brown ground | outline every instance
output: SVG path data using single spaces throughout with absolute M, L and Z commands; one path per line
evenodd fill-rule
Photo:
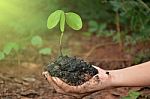
M 15 59 L 3 61 L 0 64 L 0 99 L 74 99 L 74 97 L 63 95 L 56 92 L 55 91 L 52 86 L 51 87 L 41 74 L 43 70 L 43 65 L 45 65 L 51 57 L 43 56 L 36 56 L 34 52 L 35 50 L 29 48 L 31 54 L 29 55 L 24 55 L 28 52 L 23 52 L 26 53 L 19 56 L 22 58 L 24 58 L 19 65 Z M 123 68 L 129 66 L 131 66 L 133 60 L 134 54 L 145 48 L 150 48 L 149 44 L 144 45 L 142 44 L 138 44 L 140 45 L 134 47 L 128 54 L 125 48 L 124 51 L 120 51 L 118 44 L 113 43 L 109 38 L 105 38 L 105 39 L 94 37 L 90 38 L 82 37 L 77 34 L 77 35 L 70 36 L 70 39 L 68 39 L 67 44 L 63 46 L 66 48 L 70 47 L 69 48 L 73 49 L 72 54 L 85 59 L 93 64 L 105 69 L 114 69 Z M 127 95 L 129 90 L 133 90 L 141 92 L 141 98 L 139 99 L 150 99 L 150 87 L 125 87 L 121 88 L 118 88 L 106 90 L 103 90 L 92 94 L 83 98 L 84 99 L 121 99 L 119 98 Z M 14 57 L 9 58 L 10 59 Z M 31 57 L 34 56 L 36 57 Z M 148 98 L 143 98 L 146 97 Z

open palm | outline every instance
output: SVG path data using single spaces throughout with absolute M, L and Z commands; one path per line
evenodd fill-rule
M 108 74 L 106 74 L 106 71 L 98 67 L 94 66 L 92 66 L 98 70 L 98 74 L 97 74 L 94 76 L 88 81 L 81 85 L 77 86 L 72 86 L 67 84 L 58 78 L 56 77 L 51 77 L 47 71 L 45 72 L 43 72 L 43 74 L 47 79 L 49 83 L 53 86 L 55 90 L 59 93 L 65 94 L 77 97 L 78 98 L 80 98 L 87 95 L 100 90 L 111 87 L 111 76 Z

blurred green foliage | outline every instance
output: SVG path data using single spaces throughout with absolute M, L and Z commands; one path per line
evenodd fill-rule
M 45 55 L 50 55 L 52 53 L 52 49 L 50 48 L 42 48 L 44 49 L 40 49 L 39 52 L 40 54 Z
M 150 49 L 145 49 L 147 50 L 143 50 L 139 52 L 139 53 L 134 56 L 135 57 L 133 61 L 133 65 L 141 63 L 146 62 L 150 60 Z
M 107 24 L 105 23 L 99 23 L 96 21 L 92 20 L 91 19 L 88 23 L 89 28 L 88 26 L 88 32 L 85 32 L 84 35 L 88 34 L 87 35 L 87 36 L 91 36 L 92 34 L 96 34 L 96 36 L 104 36 L 108 37 L 113 35 L 115 33 L 111 30 L 108 30 L 107 28 Z
M 129 90 L 128 96 L 126 96 L 120 99 L 138 99 L 138 98 L 140 95 L 140 93 L 136 91 L 131 90 L 130 92 Z
M 6 40 L 13 41 L 11 40 L 15 40 L 18 42 L 20 42 L 21 39 L 19 38 L 25 38 L 23 40 L 27 40 L 26 38 L 33 35 L 38 33 L 42 33 L 47 32 L 46 21 L 47 23 L 47 18 L 50 12 L 54 11 L 54 10 L 58 9 L 58 0 L 33 0 L 29 1 L 25 0 L 0 0 L 0 36 L 4 38 L 2 38 L 0 39 L 4 41 L 4 44 Z M 12 36 L 16 38 L 15 39 L 11 38 Z M 19 40 L 17 41 L 17 37 Z
M 66 10 L 68 11 L 72 11 L 77 13 L 85 20 L 99 20 L 99 19 L 104 22 L 108 22 L 112 21 L 113 18 L 111 16 L 112 12 L 109 11 L 111 8 L 108 3 L 105 3 L 101 0 L 81 0 L 78 2 L 75 0 L 60 0 L 61 6 L 66 12 Z
M 5 54 L 4 53 L 0 51 L 0 60 L 6 59 L 5 58 Z
M 31 40 L 31 44 L 35 47 L 36 47 L 37 50 L 38 48 L 38 53 L 42 55 L 50 55 L 52 53 L 52 49 L 50 48 L 43 48 L 44 44 L 43 43 L 43 39 L 40 37 L 42 36 L 36 35 L 34 36 L 33 36 Z
M 41 37 L 39 36 L 33 36 L 31 40 L 31 43 L 33 46 L 40 47 L 43 45 L 43 41 Z
M 106 24 L 108 28 L 106 29 L 113 29 L 117 31 L 115 27 L 113 27 L 117 24 L 116 19 L 116 11 L 119 15 L 119 21 L 121 33 L 117 33 L 113 35 L 113 39 L 117 42 L 121 42 L 117 40 L 121 40 L 123 41 L 127 44 L 135 44 L 140 41 L 145 41 L 150 39 L 150 1 L 144 0 L 93 0 L 95 1 L 89 0 L 80 0 L 80 2 L 78 2 L 75 0 L 61 0 L 62 4 L 66 6 L 70 10 L 74 11 L 80 14 L 83 18 L 84 19 L 92 23 L 92 25 L 88 24 L 90 32 L 84 32 L 84 34 L 91 35 L 88 33 L 97 31 L 99 26 L 97 25 Z M 91 22 L 91 20 L 95 20 L 93 21 Z
M 17 43 L 12 42 L 5 44 L 5 45 L 3 49 L 3 52 L 7 55 L 9 55 L 12 50 L 16 51 L 17 53 L 19 50 L 19 45 Z
M 0 56 L 2 60 L 6 55 L 9 55 L 15 48 L 11 45 L 14 45 L 7 42 L 15 42 L 18 47 L 19 45 L 19 49 L 24 48 L 26 47 L 24 43 L 29 43 L 37 47 L 38 51 L 44 48 L 43 43 L 40 39 L 43 35 L 47 35 L 52 36 L 51 34 L 47 34 L 45 33 L 50 32 L 52 33 L 54 31 L 48 31 L 47 26 L 46 28 L 47 20 L 48 16 L 54 11 L 59 9 L 68 12 L 72 11 L 80 15 L 84 21 L 85 25 L 84 26 L 85 28 L 87 24 L 87 26 L 86 30 L 83 34 L 87 36 L 95 35 L 100 36 L 111 36 L 114 41 L 119 42 L 120 42 L 121 39 L 125 44 L 125 45 L 132 44 L 136 44 L 137 42 L 150 40 L 150 1 L 146 0 L 81 0 L 77 2 L 76 0 L 33 0 L 29 1 L 25 0 L 0 0 L 0 40 L 1 38 L 0 47 L 0 51 L 1 49 Z M 120 33 L 117 32 L 116 25 L 117 21 L 116 20 L 116 13 L 118 13 L 119 19 L 119 23 Z M 60 25 L 62 32 L 64 29 L 64 25 Z M 62 23 L 63 24 L 65 19 L 61 21 Z M 39 35 L 39 38 L 38 38 L 34 36 Z M 43 50 L 40 52 L 43 53 Z M 32 40 L 31 42 L 29 41 Z M 41 44 L 39 43 L 42 42 Z
M 9 42 L 4 45 L 6 46 L 4 46 L 2 51 L 0 51 L 0 60 L 2 60 L 6 58 L 6 56 L 12 54 L 10 53 L 15 53 L 15 55 L 19 53 L 20 47 L 17 43 L 13 42 Z
M 15 51 L 15 52 L 19 53 L 17 49 L 21 49 L 26 48 L 26 43 L 31 44 L 30 41 L 32 38 L 32 44 L 36 46 L 40 47 L 44 44 L 41 43 L 43 43 L 39 36 L 34 37 L 34 35 L 40 34 L 38 35 L 45 34 L 47 31 L 48 33 L 46 25 L 47 23 L 47 19 L 49 15 L 49 13 L 59 8 L 58 0 L 30 0 L 32 1 L 24 0 L 0 0 L 0 41 L 1 39 L 0 46 L 0 51 L 1 49 L 0 56 L 0 60 L 4 59 L 6 55 L 10 55 L 10 53 Z M 9 42 L 11 43 L 8 43 Z

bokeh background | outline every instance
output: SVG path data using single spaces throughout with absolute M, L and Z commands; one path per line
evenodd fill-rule
M 104 69 L 118 69 L 126 67 L 145 62 L 150 60 L 150 0 L 0 0 L 0 90 L 0 98 L 5 99 L 10 98 L 14 99 L 21 98 L 50 99 L 48 97 L 61 99 L 64 98 L 72 99 L 73 97 L 68 96 L 59 94 L 54 91 L 52 87 L 48 85 L 41 75 L 41 72 L 44 71 L 44 66 L 53 61 L 59 54 L 59 40 L 60 34 L 59 26 L 52 30 L 48 30 L 47 25 L 47 19 L 52 12 L 59 9 L 69 12 L 69 11 L 74 12 L 80 15 L 83 21 L 83 28 L 79 31 L 71 30 L 67 25 L 64 33 L 63 44 L 63 52 L 65 55 L 74 56 L 81 58 L 87 61 Z M 104 91 L 104 93 L 98 92 L 84 98 L 100 99 L 99 96 L 103 99 L 116 99 L 128 96 L 129 98 L 134 97 L 138 97 L 138 99 L 150 99 L 150 92 L 149 87 L 141 87 L 135 88 L 125 87 L 127 88 L 122 88 Z

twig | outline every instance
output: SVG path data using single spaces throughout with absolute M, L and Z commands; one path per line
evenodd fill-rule
M 104 47 L 103 46 L 115 44 L 116 43 L 110 43 L 106 44 L 97 44 L 96 46 L 92 47 L 90 51 L 87 53 L 86 54 L 84 57 L 86 59 L 91 55 L 93 51 L 100 47 Z
M 150 13 L 150 8 L 149 7 L 146 3 L 141 0 L 138 0 L 138 2 L 142 4 L 147 10 L 149 10 Z
M 28 85 L 29 84 L 16 78 L 11 79 L 11 78 L 4 76 L 0 73 L 0 79 L 5 80 L 3 81 L 7 81 L 12 83 L 16 83 L 24 85 Z

